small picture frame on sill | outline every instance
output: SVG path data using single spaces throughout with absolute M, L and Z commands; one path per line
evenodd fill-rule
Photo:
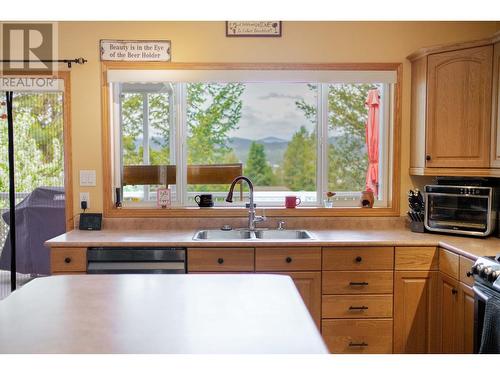
M 171 205 L 171 190 L 167 188 L 159 188 L 157 191 L 157 206 L 160 208 L 169 208 Z
M 226 21 L 226 37 L 282 37 L 282 21 Z

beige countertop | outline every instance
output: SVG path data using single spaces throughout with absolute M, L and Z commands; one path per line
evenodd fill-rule
M 39 278 L 32 281 L 0 303 L 0 353 L 120 353 L 239 354 L 326 354 L 328 351 L 291 278 L 287 276 L 269 275 L 95 275 L 90 278 L 86 276 L 58 276 Z
M 495 237 L 479 238 L 452 236 L 424 233 L 415 233 L 403 228 L 394 229 L 352 229 L 308 230 L 315 236 L 316 240 L 283 240 L 267 241 L 263 240 L 229 241 L 197 241 L 192 239 L 195 230 L 191 229 L 187 230 L 117 230 L 87 231 L 73 230 L 47 241 L 46 245 L 53 248 L 60 247 L 124 246 L 159 246 L 182 247 L 226 247 L 233 246 L 237 247 L 280 246 L 292 247 L 297 246 L 433 246 L 440 246 L 473 259 L 482 256 L 495 255 L 500 252 L 500 239 Z

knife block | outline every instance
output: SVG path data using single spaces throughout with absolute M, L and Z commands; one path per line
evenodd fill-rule
M 410 229 L 412 232 L 423 233 L 425 232 L 425 229 L 424 222 L 411 221 L 410 224 Z

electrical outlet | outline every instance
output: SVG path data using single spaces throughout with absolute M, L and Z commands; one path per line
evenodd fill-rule
M 80 206 L 82 201 L 86 201 L 87 203 L 87 209 L 91 208 L 90 207 L 90 193 L 88 192 L 80 192 Z

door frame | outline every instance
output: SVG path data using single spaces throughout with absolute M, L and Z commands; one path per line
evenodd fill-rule
M 72 156 L 71 115 L 71 92 L 70 71 L 55 71 L 50 73 L 41 71 L 3 71 L 2 75 L 11 75 L 15 76 L 26 75 L 50 77 L 62 79 L 64 83 L 63 98 L 63 126 L 64 170 L 65 209 L 65 215 L 66 231 L 74 229 L 73 198 L 73 183 Z

